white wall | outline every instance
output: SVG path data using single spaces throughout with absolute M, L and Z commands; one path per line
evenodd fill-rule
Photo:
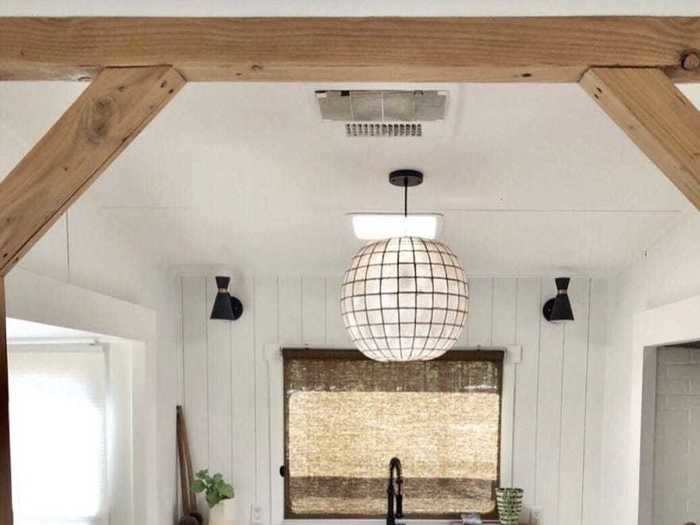
M 157 523 L 171 525 L 175 506 L 175 491 L 163 488 L 175 486 L 175 425 L 173 401 L 177 396 L 177 368 L 176 364 L 177 312 L 179 292 L 166 271 L 144 267 L 142 273 L 133 273 L 131 287 L 142 286 L 140 305 L 124 302 L 93 291 L 96 287 L 90 289 L 45 277 L 17 268 L 10 273 L 6 281 L 7 313 L 13 317 L 126 338 L 144 342 L 135 354 L 133 384 L 134 399 L 138 405 L 136 427 L 148 430 L 147 434 L 136 434 L 135 466 L 134 474 L 135 480 L 157 477 L 149 486 L 139 485 L 133 495 L 134 521 L 136 525 Z M 153 306 L 154 310 L 138 307 L 144 304 Z M 121 296 L 130 295 L 123 287 Z M 119 264 L 119 260 L 107 264 Z
M 607 291 L 606 280 L 573 279 L 570 290 L 577 321 L 569 325 L 553 325 L 541 319 L 542 301 L 555 293 L 551 278 L 474 278 L 470 280 L 471 310 L 461 346 L 522 344 L 523 358 L 516 371 L 513 474 L 514 484 L 525 489 L 527 505 L 544 508 L 544 524 L 597 523 L 600 510 L 603 383 L 604 376 Z M 350 346 L 338 312 L 339 277 L 263 276 L 234 278 L 231 292 L 241 298 L 246 309 L 242 318 L 233 323 L 208 320 L 215 291 L 213 276 L 183 275 L 180 279 L 182 317 L 179 371 L 179 397 L 186 410 L 195 469 L 207 466 L 233 480 L 237 495 L 237 523 L 250 524 L 252 504 L 263 506 L 263 523 L 270 523 L 271 479 L 269 417 L 270 397 L 265 344 Z
M 129 412 L 130 424 L 128 429 L 119 424 L 117 441 L 122 442 L 135 436 L 137 447 L 121 447 L 115 451 L 117 456 L 121 451 L 133 457 L 133 467 L 130 474 L 138 488 L 132 495 L 123 494 L 115 502 L 115 507 L 124 506 L 133 507 L 126 514 L 134 514 L 136 524 L 156 522 L 160 507 L 156 503 L 159 493 L 157 479 L 160 453 L 166 452 L 157 440 L 160 434 L 157 425 L 158 402 L 156 383 L 159 374 L 157 368 L 158 350 L 166 348 L 167 337 L 157 329 L 157 314 L 152 310 L 53 279 L 16 268 L 7 276 L 6 283 L 7 316 L 57 327 L 64 327 L 68 330 L 43 330 L 52 339 L 60 339 L 63 331 L 73 337 L 103 340 L 115 351 L 111 355 L 120 369 L 128 368 L 130 377 L 122 377 L 137 403 L 133 404 L 130 395 L 128 408 L 124 402 L 118 412 Z M 125 463 L 132 458 L 119 458 Z M 124 395 L 125 384 L 120 389 Z M 175 396 L 173 387 L 170 397 Z M 23 340 L 19 336 L 14 342 Z M 37 341 L 42 339 L 29 337 Z M 157 344 L 157 338 L 163 339 Z
M 700 502 L 695 489 L 700 482 L 700 459 L 697 454 L 700 449 L 700 349 L 676 347 L 659 349 L 657 355 L 656 396 L 656 422 L 654 456 L 654 474 L 653 525 L 676 525 L 697 520 L 700 513 Z
M 669 233 L 646 252 L 640 261 L 614 279 L 611 291 L 611 312 L 608 338 L 610 342 L 606 364 L 603 463 L 605 467 L 602 505 L 608 515 L 615 517 L 619 524 L 637 525 L 639 440 L 638 432 L 641 413 L 640 403 L 642 371 L 638 369 L 642 360 L 633 344 L 635 315 L 648 309 L 700 295 L 700 217 L 696 214 L 689 217 L 683 226 Z
M 132 378 L 133 366 L 133 349 L 131 343 L 115 341 L 105 345 L 108 372 L 107 413 L 108 451 L 108 480 L 110 491 L 110 522 L 126 525 L 134 525 L 134 493 L 141 488 L 134 486 L 134 446 L 138 441 L 134 435 L 133 417 L 135 412 L 133 408 L 134 403 Z

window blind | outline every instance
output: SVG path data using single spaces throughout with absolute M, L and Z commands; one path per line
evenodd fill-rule
M 25 346 L 11 346 L 8 357 L 9 373 L 11 440 L 14 514 L 17 525 L 93 525 L 103 522 L 105 510 L 106 478 L 105 412 L 106 384 L 106 359 L 102 347 L 87 345 L 49 345 Z
M 388 463 L 396 455 L 403 463 L 405 513 L 412 517 L 438 518 L 454 516 L 466 511 L 477 511 L 487 516 L 494 515 L 499 470 L 502 352 L 453 351 L 436 360 L 424 362 L 384 363 L 369 360 L 356 351 L 321 351 L 286 349 L 284 353 L 285 414 L 285 514 L 287 518 L 380 517 L 386 514 Z

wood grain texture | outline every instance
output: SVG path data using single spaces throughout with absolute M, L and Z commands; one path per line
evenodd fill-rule
M 44 233 L 111 163 L 165 105 L 183 85 L 184 81 L 177 71 L 167 66 L 144 68 L 121 68 L 104 70 L 0 184 L 0 275 L 5 275 Z
M 9 384 L 6 327 L 6 315 L 4 281 L 0 275 L 0 523 L 7 525 L 12 525 L 13 521 L 11 472 L 10 457 L 10 434 L 9 411 Z
M 700 79 L 700 70 L 688 71 L 681 69 L 681 58 L 687 51 L 700 48 L 700 18 L 661 17 L 407 18 L 386 17 L 378 18 L 0 18 L 0 79 L 88 79 L 103 67 L 173 64 L 189 81 L 435 81 L 576 82 L 590 66 L 662 67 L 685 82 Z
M 600 106 L 696 207 L 700 209 L 700 113 L 694 106 L 662 71 L 656 69 L 594 68 L 585 74 L 580 84 L 597 102 Z

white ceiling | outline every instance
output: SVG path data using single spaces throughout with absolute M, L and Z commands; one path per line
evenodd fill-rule
M 33 251 L 64 258 L 67 237 L 73 252 L 88 258 L 108 240 L 115 246 L 109 256 L 139 252 L 157 265 L 222 264 L 250 272 L 335 274 L 341 272 L 360 243 L 353 238 L 346 212 L 399 210 L 402 195 L 385 180 L 390 169 L 417 167 L 426 173 L 426 183 L 409 194 L 412 210 L 444 212 L 444 238 L 462 258 L 469 274 L 546 274 L 563 271 L 573 274 L 597 274 L 619 269 L 641 257 L 644 250 L 696 211 L 577 85 L 433 84 L 429 85 L 296 83 L 252 84 L 189 84 L 94 185 L 71 212 L 69 226 L 62 220 Z M 0 4 L 0 15 L 301 15 L 433 15 L 700 14 L 700 3 L 693 1 L 558 2 L 546 1 L 443 2 L 215 1 L 184 2 L 123 0 L 119 2 L 14 0 Z M 316 88 L 439 88 L 451 92 L 447 122 L 427 128 L 424 138 L 346 139 L 340 123 L 321 122 L 314 96 Z M 6 174 L 85 87 L 84 83 L 5 83 L 0 83 L 0 174 Z M 697 106 L 700 102 L 700 85 L 681 86 Z
M 218 263 L 273 273 L 298 272 L 329 274 L 341 272 L 357 246 L 345 214 L 351 211 L 397 210 L 402 206 L 400 191 L 386 183 L 389 170 L 412 166 L 426 171 L 426 184 L 410 193 L 411 209 L 445 213 L 444 236 L 472 274 L 604 273 L 627 265 L 689 213 L 695 213 L 687 201 L 576 85 L 422 85 L 450 91 L 449 117 L 444 124 L 427 128 L 424 138 L 345 138 L 341 123 L 321 122 L 313 90 L 341 85 L 292 83 L 288 84 L 189 84 L 83 197 L 80 221 L 100 221 L 108 235 L 121 238 L 160 264 L 178 265 Z M 7 173 L 85 85 L 69 83 L 0 83 L 0 172 Z M 700 101 L 700 85 L 682 86 L 697 105 Z M 381 86 L 341 84 L 344 88 Z
M 414 0 L 177 0 L 63 0 L 5 0 L 0 7 L 0 14 L 19 16 L 67 16 L 72 15 L 95 16 L 322 16 L 516 16 L 603 15 L 672 15 L 687 16 L 700 14 L 700 6 L 696 0 L 530 0 L 442 0 L 436 1 Z
M 47 340 L 57 340 L 94 339 L 100 336 L 97 334 L 50 325 L 12 318 L 6 318 L 6 329 L 7 337 L 10 343 Z

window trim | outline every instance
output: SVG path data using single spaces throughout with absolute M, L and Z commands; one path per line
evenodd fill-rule
M 503 411 L 503 366 L 505 359 L 505 351 L 501 350 L 485 351 L 480 349 L 468 352 L 449 352 L 433 360 L 435 361 L 451 362 L 488 361 L 496 364 L 498 372 L 499 413 Z M 327 350 L 296 348 L 282 348 L 283 360 L 287 358 L 296 359 L 330 360 L 341 359 L 348 361 L 372 361 L 357 350 Z M 315 519 L 381 519 L 381 516 L 371 516 L 363 514 L 327 514 L 321 515 L 292 513 L 289 492 L 290 476 L 284 476 L 284 520 Z M 287 452 L 288 448 L 288 434 L 287 430 L 289 417 L 287 399 L 284 394 L 284 466 L 285 472 L 289 471 Z M 459 514 L 451 513 L 443 514 L 427 514 L 413 515 L 413 519 L 459 519 Z M 502 416 L 499 420 L 497 448 L 499 452 L 497 467 L 497 473 L 496 486 L 500 486 L 500 476 Z M 497 512 L 494 500 L 494 508 L 490 512 L 481 514 L 484 519 L 497 519 Z M 289 382 L 289 377 L 285 366 L 284 371 L 283 390 L 286 394 Z M 407 515 L 407 520 L 412 516 Z
M 321 351 L 340 351 L 348 349 L 316 344 L 313 348 L 301 348 L 297 345 L 264 344 L 268 371 L 269 389 L 266 393 L 264 402 L 269 408 L 269 425 L 270 507 L 270 525 L 343 525 L 359 522 L 363 525 L 379 525 L 384 523 L 384 519 L 360 518 L 284 518 L 284 480 L 280 475 L 279 469 L 284 463 L 284 372 L 282 348 L 302 350 L 306 352 Z M 477 346 L 454 349 L 450 352 L 504 352 L 501 379 L 501 419 L 499 471 L 499 478 L 502 486 L 511 486 L 513 477 L 513 442 L 516 372 L 517 366 L 522 360 L 522 345 L 496 345 L 492 346 Z M 412 525 L 446 525 L 455 519 L 428 519 L 419 518 L 403 520 Z

